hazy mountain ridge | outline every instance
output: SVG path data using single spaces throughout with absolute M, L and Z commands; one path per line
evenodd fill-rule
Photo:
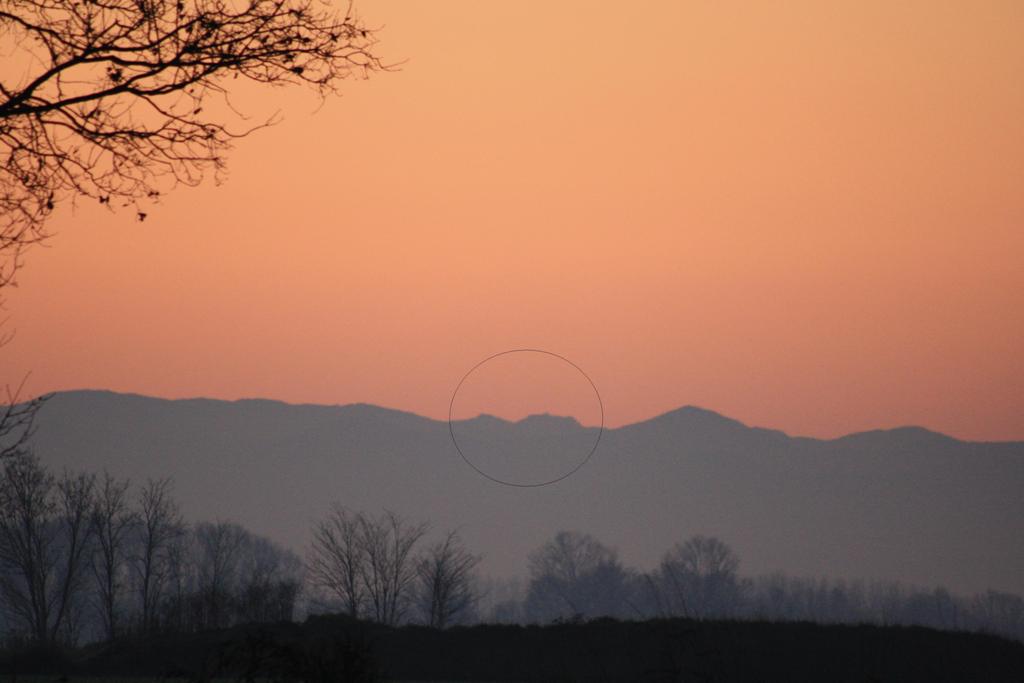
M 593 459 L 573 476 L 553 486 L 524 490 L 499 486 L 484 479 L 464 463 L 452 445 L 447 422 L 366 404 L 328 406 L 264 400 L 161 399 L 103 391 L 57 393 L 42 411 L 34 442 L 41 458 L 57 467 L 109 471 L 135 479 L 173 475 L 184 512 L 192 519 L 232 518 L 301 550 L 311 521 L 322 515 L 333 499 L 359 509 L 391 508 L 412 517 L 430 520 L 438 530 L 460 527 L 473 549 L 487 556 L 485 569 L 500 576 L 524 572 L 527 553 L 561 528 L 585 530 L 619 549 L 627 562 L 650 567 L 671 544 L 693 533 L 717 534 L 735 547 L 748 573 L 782 570 L 795 574 L 894 579 L 967 591 L 991 587 L 1024 593 L 1024 442 L 967 442 L 919 428 L 869 431 L 829 440 L 790 436 L 780 431 L 750 427 L 712 411 L 686 406 L 642 422 L 604 431 Z M 478 418 L 455 423 L 461 443 L 521 445 L 534 450 L 592 443 L 598 432 L 569 418 L 540 415 L 515 422 Z
M 979 441 L 962 439 L 917 425 L 906 425 L 892 428 L 867 430 L 831 438 L 821 438 L 789 434 L 782 430 L 748 425 L 739 420 L 725 416 L 713 410 L 692 405 L 683 405 L 648 419 L 614 428 L 605 427 L 605 431 L 623 430 L 680 418 L 704 419 L 748 431 L 782 436 L 794 440 L 803 440 L 826 443 L 843 441 L 876 435 L 897 434 L 920 435 L 963 444 L 974 444 L 1024 446 L 1024 440 L 996 441 Z M 120 392 L 103 389 L 80 389 L 55 392 L 53 396 L 70 397 L 78 396 L 95 398 L 130 399 L 164 404 L 231 405 L 268 406 L 329 412 L 340 410 L 355 412 L 382 413 L 413 418 L 423 422 L 443 422 L 411 412 L 364 402 L 341 404 L 295 403 L 276 399 L 258 398 L 216 399 L 196 397 L 170 399 L 129 392 Z M 484 412 L 468 420 L 483 419 L 512 425 L 544 420 L 573 423 L 585 429 L 597 427 L 593 425 L 582 425 L 575 417 L 544 413 L 529 414 L 518 420 L 510 420 Z M 467 420 L 459 419 L 455 422 L 463 422 Z

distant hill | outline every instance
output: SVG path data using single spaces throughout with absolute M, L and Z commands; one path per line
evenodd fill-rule
M 323 515 L 332 500 L 369 512 L 385 508 L 433 523 L 435 529 L 460 528 L 470 548 L 485 555 L 484 571 L 501 577 L 525 573 L 527 554 L 562 528 L 586 531 L 619 550 L 626 563 L 650 568 L 670 545 L 695 533 L 717 535 L 734 547 L 747 574 L 781 570 L 797 575 L 887 579 L 966 592 L 992 588 L 1024 594 L 1024 442 L 968 443 L 916 427 L 867 432 L 832 440 L 791 437 L 779 431 L 754 428 L 707 410 L 687 406 L 643 422 L 605 431 L 590 461 L 571 477 L 545 488 L 511 488 L 488 481 L 469 468 L 452 445 L 448 423 L 371 405 L 293 405 L 267 400 L 168 400 L 100 391 L 59 392 L 43 407 L 33 445 L 52 467 L 108 471 L 137 480 L 171 475 L 185 514 L 192 519 L 231 518 L 302 552 L 312 522 Z M 453 425 L 460 447 L 476 467 L 522 481 L 541 480 L 579 463 L 597 439 L 598 430 L 557 416 L 533 416 L 515 423 L 483 415 Z

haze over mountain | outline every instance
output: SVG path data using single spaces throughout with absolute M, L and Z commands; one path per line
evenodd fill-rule
M 354 509 L 373 511 L 387 508 L 415 519 L 429 520 L 436 531 L 459 527 L 469 547 L 485 556 L 482 571 L 499 577 L 525 574 L 527 554 L 562 528 L 585 531 L 617 549 L 628 564 L 652 568 L 666 549 L 696 532 L 719 536 L 737 550 L 745 574 L 779 571 L 797 575 L 896 580 L 968 593 L 989 588 L 1024 593 L 1024 442 L 969 443 L 916 427 L 859 433 L 832 440 L 792 437 L 778 431 L 749 427 L 708 410 L 688 406 L 639 423 L 604 431 L 590 460 L 573 475 L 551 486 L 515 489 L 486 480 L 465 463 L 453 445 L 448 423 L 372 405 L 294 405 L 268 400 L 168 400 L 102 391 L 59 392 L 42 409 L 33 443 L 42 460 L 53 467 L 109 472 L 138 482 L 149 477 L 174 477 L 176 495 L 188 519 L 232 519 L 303 552 L 311 525 L 335 500 Z M 463 455 L 486 472 L 520 480 L 545 480 L 582 462 L 599 436 L 597 428 L 582 426 L 571 418 L 543 415 L 512 422 L 485 415 L 453 425 Z

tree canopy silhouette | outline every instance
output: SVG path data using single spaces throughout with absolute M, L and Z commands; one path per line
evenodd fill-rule
M 11 282 L 25 246 L 45 238 L 45 220 L 61 201 L 83 196 L 110 206 L 133 206 L 140 221 L 146 217 L 143 205 L 177 185 L 196 185 L 207 172 L 220 172 L 232 141 L 271 121 L 234 132 L 211 108 L 230 113 L 226 107 L 208 107 L 210 97 L 227 96 L 227 80 L 240 78 L 271 86 L 289 84 L 310 86 L 322 96 L 335 92 L 341 80 L 385 68 L 373 51 L 375 36 L 346 5 L 343 12 L 322 0 L 0 0 L 0 33 L 11 55 L 0 78 L 0 265 L 0 286 Z

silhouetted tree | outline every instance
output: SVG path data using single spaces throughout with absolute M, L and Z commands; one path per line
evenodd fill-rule
M 739 562 L 732 550 L 718 538 L 695 535 L 682 544 L 678 544 L 666 553 L 660 564 L 657 581 L 662 600 L 663 610 L 669 615 L 678 615 L 700 618 L 711 616 L 731 616 L 738 607 L 741 593 L 736 573 Z
M 974 596 L 971 605 L 972 613 L 976 620 L 976 625 L 984 630 L 994 633 L 1020 638 L 1024 638 L 1024 598 L 1016 595 L 992 590 Z
M 196 550 L 195 560 L 199 582 L 197 588 L 203 611 L 203 625 L 207 627 L 220 627 L 228 625 L 230 614 L 229 610 L 232 597 L 237 586 L 239 565 L 242 545 L 245 535 L 244 530 L 236 524 L 221 521 L 216 523 L 200 523 L 195 526 Z
M 244 530 L 240 552 L 238 585 L 234 603 L 235 617 L 239 622 L 259 622 L 290 621 L 293 617 L 296 603 L 303 581 L 301 560 L 293 553 L 266 539 Z
M 417 575 L 414 548 L 428 529 L 425 523 L 411 524 L 392 511 L 386 511 L 380 516 L 375 518 L 368 515 L 360 515 L 360 539 L 365 555 L 361 567 L 361 574 L 372 616 L 378 622 L 389 625 L 397 625 L 404 616 L 412 597 L 411 593 Z
M 338 504 L 334 504 L 328 516 L 314 526 L 312 543 L 308 554 L 307 565 L 312 584 L 339 602 L 348 616 L 360 616 L 365 609 L 371 618 L 382 623 L 397 624 L 407 609 L 418 570 L 413 550 L 428 527 L 424 524 L 411 524 L 388 510 L 378 518 L 364 513 L 350 511 Z
M 52 474 L 45 470 L 33 454 L 19 453 L 7 459 L 3 467 L 3 479 L 0 486 L 0 561 L 4 564 L 0 583 L 5 611 L 9 613 L 28 630 L 37 641 L 44 642 L 49 638 L 51 616 L 51 594 L 50 587 L 56 563 L 56 502 L 53 495 L 55 484 Z
M 175 543 L 184 532 L 178 507 L 172 496 L 172 483 L 170 479 L 151 480 L 143 486 L 138 496 L 139 535 L 136 549 L 132 557 L 131 564 L 135 578 L 139 600 L 139 618 L 141 628 L 145 631 L 154 630 L 157 625 L 158 608 L 162 599 L 166 583 L 171 577 L 172 562 Z
M 66 473 L 58 480 L 30 453 L 20 453 L 4 461 L 0 489 L 0 593 L 4 608 L 20 622 L 35 641 L 42 643 L 54 643 L 62 636 L 68 641 L 74 638 L 75 630 L 68 625 L 74 622 L 76 603 L 82 596 L 85 562 L 91 539 L 90 513 L 93 507 L 94 476 L 88 475 L 73 475 Z
M 316 523 L 313 530 L 313 538 L 307 559 L 308 572 L 312 584 L 340 602 L 344 612 L 351 617 L 360 617 L 363 608 L 366 594 L 362 568 L 365 558 L 362 515 L 351 511 L 336 503 L 326 518 Z
M 869 587 L 867 593 L 868 607 L 882 625 L 895 625 L 903 623 L 903 609 L 906 599 L 906 589 L 898 583 L 875 581 Z
M 169 540 L 165 549 L 161 554 L 160 571 L 162 578 L 159 584 L 160 590 L 154 603 L 149 630 L 160 630 L 166 632 L 184 632 L 192 630 L 199 619 L 201 608 L 196 597 L 197 575 L 195 541 L 191 528 L 184 524 L 179 523 L 174 534 Z
M 962 619 L 961 614 L 961 609 L 956 598 L 945 588 L 941 587 L 932 590 L 930 596 L 936 618 L 935 626 L 938 628 L 954 630 L 961 628 Z M 1024 630 L 1022 630 L 1020 635 L 1024 635 Z
M 122 601 L 125 585 L 129 546 L 137 517 L 131 507 L 129 492 L 130 484 L 128 480 L 119 481 L 105 471 L 102 481 L 97 488 L 96 502 L 92 514 L 92 519 L 97 547 L 93 555 L 91 565 L 96 584 L 96 599 L 105 637 L 112 641 L 120 634 Z
M 630 592 L 633 582 L 629 571 L 622 566 L 615 552 L 587 534 L 561 531 L 550 541 L 530 555 L 529 562 L 530 579 L 525 606 L 527 618 L 538 621 L 545 621 L 560 617 L 626 616 L 632 613 Z
M 479 597 L 476 609 L 479 615 L 480 620 L 486 623 L 524 623 L 523 614 L 523 605 L 525 593 L 525 584 L 519 577 L 509 578 L 500 578 L 481 576 L 476 582 L 478 589 Z
M 59 536 L 62 545 L 60 571 L 58 575 L 59 595 L 57 599 L 51 641 L 56 640 L 57 633 L 63 628 L 64 641 L 72 644 L 76 641 L 83 608 L 82 594 L 87 581 L 88 561 L 91 553 L 93 537 L 92 513 L 95 506 L 95 475 L 84 473 L 73 475 L 66 472 L 57 482 Z
M 165 577 L 160 597 L 154 606 L 151 630 L 166 632 L 195 632 L 203 629 L 228 627 L 235 624 L 286 621 L 293 618 L 303 579 L 301 561 L 292 553 L 234 523 L 219 521 L 183 526 L 166 548 Z
M 354 14 L 351 5 L 342 13 L 317 0 L 114 0 L 75 2 L 60 0 L 0 0 L 0 34 L 9 38 L 5 51 L 7 81 L 0 82 L 0 259 L 0 287 L 11 280 L 24 247 L 45 237 L 44 222 L 58 204 L 67 198 L 89 197 L 105 205 L 133 205 L 153 199 L 178 184 L 196 185 L 208 170 L 219 172 L 233 140 L 253 130 L 231 131 L 224 120 L 233 110 L 227 99 L 228 81 L 237 78 L 272 86 L 291 84 L 310 86 L 322 96 L 335 92 L 343 79 L 384 68 L 372 51 L 376 37 Z M 209 100 L 223 95 L 223 107 Z M 139 220 L 147 215 L 137 208 Z
M 453 531 L 448 533 L 444 540 L 432 545 L 417 562 L 418 584 L 418 601 L 421 613 L 426 623 L 434 628 L 444 628 L 468 613 L 475 605 L 478 599 L 473 573 L 482 558 L 467 552 L 457 532 Z
M 812 621 L 822 623 L 856 622 L 869 620 L 871 615 L 868 594 L 862 582 L 837 580 L 796 578 L 777 573 L 769 576 L 760 577 L 750 582 L 748 611 L 753 616 L 766 619 Z

